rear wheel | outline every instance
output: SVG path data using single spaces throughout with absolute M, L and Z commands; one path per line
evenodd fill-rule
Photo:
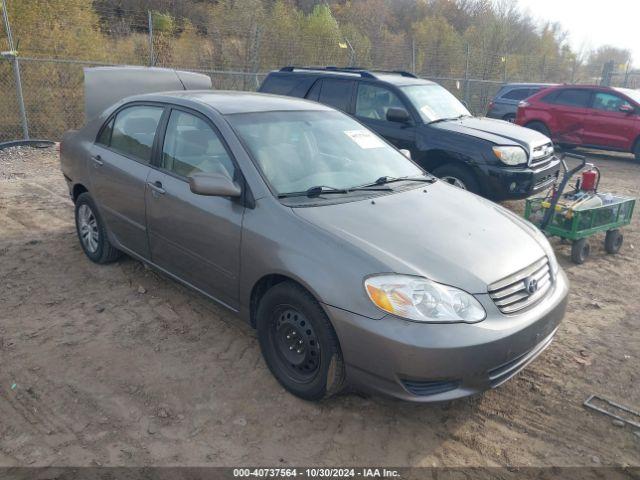
M 634 150 L 635 159 L 640 162 L 640 140 L 639 138 L 636 142 L 636 144 Z
M 82 248 L 84 252 L 91 261 L 100 264 L 110 263 L 118 259 L 123 254 L 118 250 L 112 246 L 108 239 L 106 228 L 94 202 L 88 192 L 84 192 L 77 198 L 75 206 L 75 218 L 77 233 Z
M 526 127 L 539 132 L 540 133 L 548 137 L 549 138 L 551 138 L 551 133 L 547 127 L 546 125 L 541 122 L 537 122 L 535 121 L 527 124 Z
M 618 229 L 616 229 L 607 231 L 605 239 L 605 249 L 607 253 L 612 254 L 617 254 L 619 251 L 623 243 L 623 236 Z
M 264 358 L 270 370 L 283 387 L 296 396 L 308 400 L 318 400 L 335 394 L 343 389 L 345 382 L 345 369 L 339 343 L 334 330 L 322 307 L 306 290 L 292 282 L 284 282 L 276 285 L 266 292 L 259 304 L 257 314 L 257 328 L 259 341 Z
M 508 114 L 504 115 L 502 119 L 506 121 L 511 123 L 515 123 L 516 117 L 516 115 L 511 113 L 512 114 Z
M 467 168 L 462 166 L 450 164 L 446 164 L 433 171 L 434 175 L 438 177 L 443 181 L 457 187 L 477 194 L 480 193 L 480 188 L 477 180 L 472 172 Z
M 586 238 L 582 238 L 573 242 L 572 246 L 571 257 L 573 262 L 577 264 L 583 264 L 588 257 L 590 253 L 590 246 Z

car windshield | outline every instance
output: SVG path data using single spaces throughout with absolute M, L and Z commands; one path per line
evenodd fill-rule
M 343 113 L 332 111 L 279 111 L 252 113 L 234 114 L 227 117 L 233 127 L 252 155 L 263 175 L 277 195 L 302 192 L 319 187 L 327 189 L 348 189 L 374 183 L 382 177 L 396 178 L 424 175 L 423 171 L 375 134 Z
M 470 113 L 464 105 L 452 94 L 440 85 L 433 84 L 431 85 L 416 85 L 401 87 L 401 90 L 404 92 L 420 114 L 424 122 L 429 122 L 446 119 L 452 119 L 464 116 L 470 116 Z
M 617 90 L 622 93 L 629 97 L 633 100 L 638 103 L 640 103 L 640 92 L 639 90 L 635 90 L 624 88 L 618 88 L 615 90 Z

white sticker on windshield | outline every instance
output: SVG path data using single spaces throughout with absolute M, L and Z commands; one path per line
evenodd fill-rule
M 349 137 L 359 146 L 363 149 L 367 149 L 380 148 L 385 146 L 384 142 L 370 131 L 362 129 L 363 130 L 357 130 L 343 131 Z

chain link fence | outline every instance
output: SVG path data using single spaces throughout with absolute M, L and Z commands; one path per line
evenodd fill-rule
M 128 11 L 94 6 L 89 14 L 100 16 L 86 32 L 69 26 L 68 36 L 61 34 L 71 48 L 24 46 L 16 58 L 6 54 L 0 62 L 0 142 L 24 137 L 15 77 L 12 73 L 12 57 L 19 62 L 27 125 L 30 137 L 58 140 L 65 130 L 77 128 L 84 124 L 83 68 L 108 65 L 149 65 L 189 70 L 210 75 L 214 90 L 256 90 L 268 72 L 286 65 L 344 65 L 383 70 L 403 70 L 440 83 L 468 105 L 472 112 L 482 115 L 502 84 L 508 82 L 575 82 L 600 83 L 602 68 L 589 70 L 562 57 L 533 54 L 503 54 L 466 44 L 458 39 L 440 41 L 379 33 L 366 37 L 355 32 L 350 35 L 333 28 L 307 26 L 304 32 L 265 20 L 252 11 L 233 18 L 219 18 L 228 13 L 218 11 L 200 26 L 186 19 L 156 12 Z M 0 48 L 13 50 L 4 37 Z

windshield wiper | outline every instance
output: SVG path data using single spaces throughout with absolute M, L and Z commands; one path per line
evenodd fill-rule
M 438 123 L 446 121 L 453 121 L 458 120 L 462 118 L 469 117 L 471 117 L 471 115 L 463 114 L 456 117 L 445 117 L 434 120 L 427 123 L 427 125 Z
M 381 185 L 397 182 L 404 181 L 432 183 L 436 182 L 436 178 L 432 176 L 426 176 L 421 178 L 409 177 L 398 177 L 382 176 L 372 183 L 373 184 L 363 185 L 363 188 L 372 186 Z
M 329 186 L 314 186 L 304 191 L 283 193 L 278 195 L 278 198 L 284 198 L 304 196 L 311 197 L 315 197 L 327 194 L 347 194 L 356 191 L 389 191 L 391 188 L 377 188 L 355 187 L 346 189 L 344 188 L 337 188 Z

